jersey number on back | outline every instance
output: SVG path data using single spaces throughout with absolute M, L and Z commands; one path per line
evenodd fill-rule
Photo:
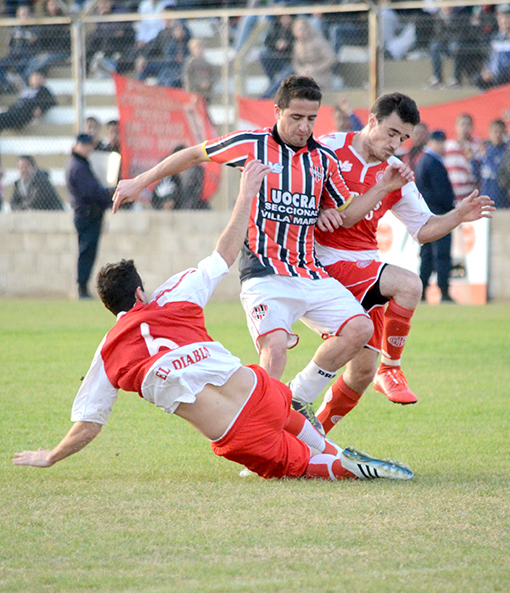
M 179 345 L 169 339 L 165 338 L 154 338 L 150 333 L 150 329 L 148 323 L 142 323 L 140 327 L 142 335 L 144 339 L 149 352 L 150 356 L 157 354 L 160 348 L 164 347 L 168 348 L 172 350 L 179 348 Z

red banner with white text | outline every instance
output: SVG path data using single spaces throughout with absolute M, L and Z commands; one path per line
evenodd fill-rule
M 505 114 L 510 108 L 510 85 L 505 85 L 468 98 L 450 102 L 427 106 L 418 105 L 422 120 L 431 130 L 440 129 L 444 130 L 448 138 L 455 138 L 455 117 L 461 113 L 468 113 L 474 118 L 474 134 L 480 138 L 487 138 L 490 121 L 499 118 L 506 119 Z M 250 99 L 243 97 L 237 97 L 238 112 L 240 120 L 242 120 L 241 128 L 261 128 L 274 125 L 275 121 L 274 110 L 274 101 L 265 99 Z M 322 105 L 319 111 L 314 131 L 315 138 L 335 131 L 332 106 Z M 369 109 L 356 109 L 355 112 L 365 125 L 367 121 Z
M 130 178 L 150 168 L 172 153 L 177 146 L 192 146 L 211 138 L 217 137 L 217 132 L 208 115 L 205 100 L 201 95 L 163 86 L 151 86 L 133 79 L 115 75 L 116 94 L 120 117 L 120 126 L 122 169 L 121 174 L 123 178 Z M 222 165 L 210 162 L 205 164 L 205 172 L 203 200 L 208 200 L 218 190 Z

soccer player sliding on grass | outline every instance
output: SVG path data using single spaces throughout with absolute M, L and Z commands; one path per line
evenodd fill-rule
M 132 260 L 104 266 L 98 274 L 97 285 L 100 296 L 106 307 L 117 316 L 117 321 L 102 341 L 74 402 L 72 420 L 75 424 L 61 442 L 52 450 L 27 451 L 15 454 L 13 464 L 47 467 L 81 450 L 97 436 L 109 417 L 119 389 L 136 392 L 143 398 L 170 413 L 174 413 L 188 421 L 208 438 L 215 454 L 241 464 L 264 478 L 300 477 L 329 479 L 360 478 L 410 479 L 414 474 L 401 463 L 376 459 L 354 449 L 341 449 L 323 437 L 302 415 L 291 409 L 292 393 L 286 385 L 271 377 L 258 365 L 242 366 L 241 361 L 208 335 L 204 322 L 203 310 L 213 291 L 235 261 L 246 234 L 252 204 L 270 167 L 252 159 L 246 166 L 242 178 L 239 196 L 229 222 L 220 237 L 212 255 L 201 261 L 198 266 L 172 276 L 148 299 L 141 279 Z

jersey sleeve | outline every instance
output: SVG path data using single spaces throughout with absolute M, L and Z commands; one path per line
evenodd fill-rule
M 191 268 L 173 276 L 164 284 L 155 291 L 150 300 L 155 301 L 161 306 L 165 305 L 166 303 L 183 301 L 195 303 L 204 309 L 213 292 L 224 276 L 228 275 L 229 267 L 225 261 L 218 252 L 214 251 L 211 256 L 206 258 L 199 263 L 197 268 Z
M 224 164 L 241 169 L 245 166 L 246 161 L 254 151 L 254 135 L 250 132 L 241 131 L 232 133 L 216 139 L 207 141 L 203 144 L 203 148 L 208 159 L 217 163 Z
M 105 340 L 103 340 L 97 351 L 75 399 L 72 410 L 71 421 L 75 422 L 80 421 L 94 422 L 102 425 L 106 424 L 118 394 L 118 390 L 112 385 L 107 376 L 103 360 L 101 356 L 101 348 Z
M 345 210 L 352 200 L 352 197 L 350 192 L 346 185 L 341 173 L 340 164 L 335 154 L 330 158 L 328 175 L 325 184 L 322 199 L 322 208 L 335 208 L 339 211 Z
M 419 192 L 416 183 L 412 182 L 405 185 L 401 190 L 402 194 L 402 198 L 395 203 L 391 208 L 391 212 L 404 224 L 407 230 L 416 242 L 419 242 L 417 237 L 422 226 L 427 223 L 431 216 L 433 216 L 424 199 Z

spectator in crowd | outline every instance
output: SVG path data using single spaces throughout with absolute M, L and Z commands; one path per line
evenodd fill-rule
M 86 38 L 86 57 L 87 71 L 99 77 L 109 76 L 114 71 L 122 73 L 132 68 L 132 57 L 135 44 L 135 35 L 132 23 L 126 22 L 113 21 L 111 22 L 98 22 L 93 32 Z M 98 0 L 95 10 L 98 15 L 106 16 L 116 12 L 124 12 L 124 7 L 114 7 L 113 0 Z
M 429 84 L 431 88 L 440 88 L 444 87 L 443 66 L 444 58 L 453 58 L 453 78 L 447 83 L 445 87 L 454 88 L 462 85 L 464 75 L 470 78 L 479 72 L 483 58 L 481 31 L 478 26 L 472 23 L 471 7 L 440 7 L 433 17 L 433 32 L 430 47 L 430 52 L 433 74 Z
M 53 66 L 57 66 L 66 63 L 70 58 L 71 47 L 70 46 L 70 26 L 66 24 L 55 24 L 41 26 L 37 46 L 37 53 L 30 61 L 23 73 L 23 79 L 27 82 L 31 73 L 35 70 L 47 69 Z M 45 16 L 50 17 L 58 17 L 65 14 L 61 6 L 57 0 L 46 0 L 44 7 Z
M 158 16 L 166 10 L 175 6 L 175 0 L 141 0 L 138 5 L 138 14 L 145 15 L 153 14 L 157 18 L 140 20 L 136 25 L 136 47 L 140 50 L 157 36 L 159 32 L 163 30 L 165 26 L 164 19 Z
M 185 22 L 168 18 L 165 22 L 165 27 L 144 49 L 135 64 L 136 76 L 138 80 L 144 80 L 150 76 L 156 76 L 158 84 L 166 86 L 179 88 L 183 86 L 183 74 L 184 64 L 189 54 L 189 49 L 188 45 L 191 38 L 191 34 Z
M 292 29 L 295 40 L 294 41 L 291 64 L 282 70 L 273 84 L 269 86 L 262 96 L 264 98 L 270 98 L 276 93 L 282 81 L 291 74 L 313 78 L 322 90 L 332 89 L 332 82 L 334 75 L 334 68 L 337 63 L 337 58 L 330 44 L 324 37 L 313 25 L 309 18 L 299 17 L 294 21 Z
M 500 186 L 500 177 L 499 172 L 509 152 L 510 148 L 509 144 L 505 141 L 506 127 L 505 123 L 502 119 L 497 119 L 492 121 L 489 127 L 489 141 L 482 146 L 482 158 L 480 162 L 479 172 L 479 176 L 481 183 L 481 193 L 490 196 L 495 203 L 496 208 L 508 208 L 510 205 L 508 195 L 504 185 Z M 503 179 L 505 173 L 501 173 L 501 179 Z
M 19 80 L 22 86 L 22 82 L 21 75 L 32 60 L 36 51 L 38 44 L 40 32 L 40 28 L 35 25 L 23 24 L 24 21 L 28 21 L 32 15 L 31 6 L 26 4 L 20 4 L 16 11 L 16 18 L 22 21 L 22 24 L 15 26 L 12 31 L 9 41 L 8 55 L 0 59 L 0 93 L 12 94 L 16 92 L 19 86 L 9 79 L 8 73 L 13 73 L 19 76 Z
M 294 37 L 292 29 L 293 19 L 292 15 L 285 14 L 279 15 L 274 23 L 270 28 L 264 40 L 264 45 L 259 57 L 262 66 L 269 80 L 271 86 L 283 70 L 288 70 L 291 64 L 294 41 Z
M 346 97 L 340 97 L 334 109 L 334 114 L 335 128 L 337 132 L 355 132 L 359 131 L 363 128 L 363 124 L 360 119 L 355 113 Z
M 79 134 L 73 147 L 71 155 L 66 167 L 66 185 L 71 205 L 74 210 L 74 223 L 78 237 L 78 254 L 77 271 L 78 295 L 81 300 L 91 298 L 88 289 L 88 283 L 96 257 L 101 233 L 104 211 L 112 205 L 111 193 L 99 183 L 93 172 L 88 159 L 95 148 L 92 138 L 86 134 Z
M 491 51 L 488 60 L 477 79 L 476 83 L 479 88 L 484 89 L 504 84 L 510 81 L 510 4 L 504 4 L 497 7 L 497 17 L 498 31 L 491 41 Z
M 401 160 L 411 168 L 416 173 L 416 168 L 419 162 L 425 153 L 425 149 L 429 138 L 429 130 L 426 124 L 421 122 L 416 125 L 411 133 L 410 139 L 412 144 L 411 149 L 406 153 L 401 156 Z
M 474 189 L 478 189 L 478 181 L 475 173 L 481 156 L 480 151 L 480 142 L 472 136 L 474 125 L 472 116 L 466 113 L 462 113 L 457 116 L 455 124 L 456 138 L 447 140 L 445 147 L 444 163 L 447 169 L 450 180 L 451 181 L 457 202 L 471 194 Z
M 184 87 L 186 91 L 191 92 L 198 93 L 204 96 L 206 102 L 210 102 L 216 77 L 216 72 L 215 68 L 204 56 L 204 42 L 200 39 L 191 39 L 188 44 L 190 54 L 186 60 L 184 67 Z
M 84 130 L 85 134 L 89 135 L 92 140 L 94 150 L 102 150 L 102 146 L 101 135 L 102 125 L 96 117 L 90 116 L 86 118 L 85 123 Z
M 49 178 L 49 174 L 45 171 L 38 169 L 36 162 L 33 156 L 29 155 L 23 155 L 18 158 L 17 166 L 20 176 L 19 180 L 15 181 L 13 195 L 10 204 L 12 210 L 64 210 L 63 204 Z
M 445 214 L 453 209 L 455 200 L 454 194 L 443 159 L 445 152 L 446 134 L 441 130 L 435 130 L 430 135 L 424 155 L 417 165 L 416 174 L 416 184 L 425 201 L 433 214 L 439 215 Z M 423 244 L 421 248 L 421 255 L 420 276 L 423 286 L 422 300 L 426 300 L 426 291 L 433 271 L 437 272 L 437 283 L 441 293 L 441 302 L 454 302 L 449 293 L 449 280 L 451 268 L 451 232 L 440 239 L 432 242 Z
M 34 118 L 38 118 L 45 114 L 49 109 L 57 104 L 54 96 L 50 90 L 46 87 L 46 76 L 44 72 L 36 70 L 29 75 L 29 85 L 26 89 L 22 91 L 17 101 L 8 108 L 6 112 L 0 113 L 0 132 L 6 129 L 11 129 L 20 130 L 30 123 Z
M 331 44 L 337 56 L 344 45 L 366 46 L 368 42 L 368 36 L 367 13 L 363 12 L 354 12 L 348 13 L 344 12 L 330 13 L 325 13 L 318 15 L 320 28 L 325 37 Z M 327 0 L 321 3 L 326 5 L 337 4 L 337 0 Z
M 153 208 L 158 209 L 171 210 L 184 209 L 197 210 L 210 209 L 210 204 L 202 199 L 203 192 L 205 171 L 201 165 L 196 165 L 179 173 L 165 177 L 155 187 L 151 201 Z M 179 152 L 187 147 L 183 145 L 179 145 L 174 149 L 173 154 Z
M 107 152 L 115 152 L 120 153 L 120 126 L 118 120 L 109 120 L 106 125 L 106 138 L 101 144 L 100 150 L 103 150 Z
M 403 18 L 399 11 L 391 9 L 384 9 L 381 13 L 382 31 L 384 47 L 387 56 L 393 59 L 398 60 L 403 59 L 416 43 L 417 37 L 414 19 L 407 18 Z

